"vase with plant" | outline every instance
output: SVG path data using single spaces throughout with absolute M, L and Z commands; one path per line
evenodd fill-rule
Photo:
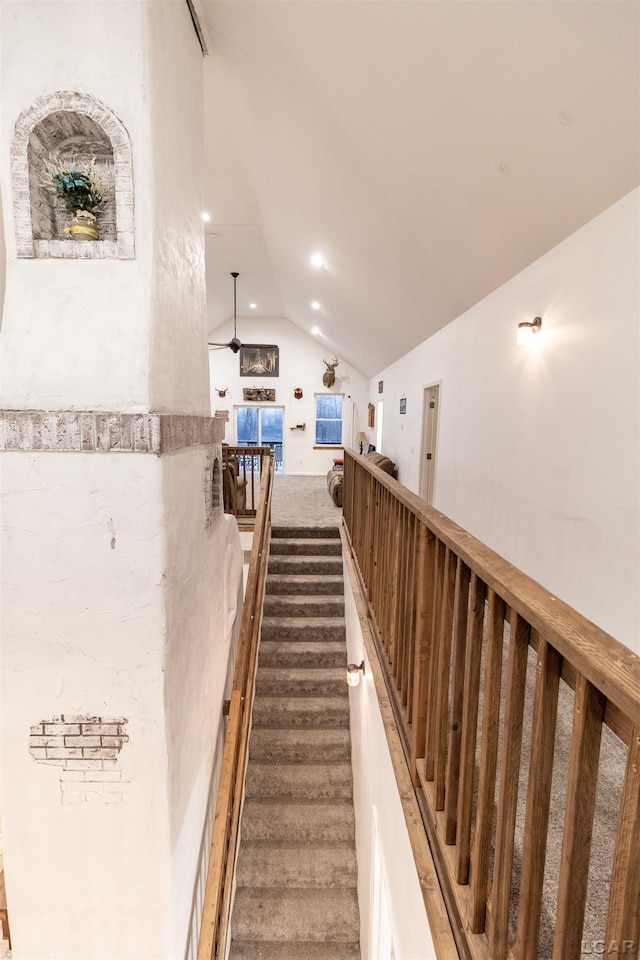
M 95 157 L 87 162 L 64 162 L 52 156 L 47 163 L 47 170 L 43 184 L 45 188 L 63 202 L 70 219 L 63 231 L 75 240 L 95 240 L 99 239 L 97 214 L 113 195 L 112 186 L 100 172 Z

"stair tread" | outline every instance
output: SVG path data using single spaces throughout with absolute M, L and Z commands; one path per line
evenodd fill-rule
M 339 588 L 344 582 L 344 578 L 342 574 L 295 574 L 289 573 L 285 574 L 277 573 L 269 573 L 269 578 L 275 582 L 310 583 L 312 584 L 318 581 L 335 584 Z
M 325 594 L 302 594 L 298 593 L 286 594 L 287 593 L 268 595 L 264 600 L 277 601 L 281 603 L 288 601 L 298 604 L 305 605 L 309 603 L 321 604 L 334 599 L 344 600 L 344 592 L 341 590 L 333 593 Z
M 316 943 L 308 941 L 289 942 L 275 941 L 241 941 L 233 939 L 231 946 L 230 960 L 361 960 L 360 949 L 357 941 L 350 942 Z
M 331 617 L 343 613 L 344 607 L 344 594 L 265 594 L 263 609 L 267 612 L 265 616 L 282 615 L 283 608 L 292 611 L 291 616 L 311 616 L 325 608 Z M 313 611 L 305 614 L 304 611 Z
M 349 706 L 348 695 L 345 684 L 344 696 L 335 697 L 319 696 L 257 696 L 253 707 L 253 722 L 256 727 L 277 727 L 284 728 L 312 726 L 317 728 L 342 726 L 349 727 Z
M 297 538 L 304 537 L 308 538 L 335 539 L 340 539 L 339 527 L 334 525 L 326 525 L 290 526 L 284 525 L 282 526 L 272 526 L 271 531 L 272 538 Z
M 352 800 L 308 800 L 248 797 L 245 801 L 242 817 L 242 837 L 246 840 L 271 840 L 287 843 L 332 841 L 342 843 L 351 842 L 355 837 L 355 824 Z
M 243 887 L 236 890 L 232 930 L 238 939 L 272 941 L 276 939 L 287 941 L 304 942 L 301 938 L 326 944 L 334 941 L 349 942 L 349 936 L 355 942 L 359 935 L 359 922 L 357 894 L 355 889 L 340 889 L 336 891 L 321 888 L 301 889 L 254 888 Z
M 335 629 L 344 629 L 344 618 L 340 616 L 316 618 L 312 617 L 292 617 L 272 616 L 267 615 L 262 618 L 263 633 L 265 626 L 290 630 L 306 631 L 312 628 L 321 628 L 325 631 Z M 314 641 L 308 641 L 308 637 L 304 637 L 309 643 Z
M 316 699 L 325 697 L 330 699 L 348 696 L 345 668 L 332 666 L 324 667 L 308 666 L 296 667 L 274 666 L 261 666 L 258 672 L 256 682 L 256 703 L 263 697 L 305 698 Z
M 325 554 L 308 554 L 303 556 L 299 555 L 275 554 L 269 560 L 275 560 L 280 564 L 288 566 L 294 566 L 300 564 L 318 562 L 331 565 L 338 566 L 342 569 L 342 558 L 337 556 L 328 556 Z
M 279 758 L 286 761 L 287 755 L 300 755 L 300 762 L 304 762 L 310 757 L 327 762 L 337 759 L 350 761 L 351 753 L 350 733 L 348 728 L 333 728 L 311 729 L 299 728 L 287 729 L 261 728 L 257 727 L 252 730 L 249 751 L 251 758 L 264 760 Z
M 334 845 L 319 843 L 288 844 L 269 842 L 246 842 L 241 844 L 236 879 L 237 887 L 251 887 L 256 888 L 282 886 L 291 889 L 301 889 L 310 887 L 343 889 L 355 887 L 357 883 L 357 868 L 354 844 L 339 844 Z
M 260 667 L 257 677 L 259 681 L 261 677 L 276 677 L 283 679 L 290 677 L 294 680 L 303 680 L 306 678 L 315 678 L 319 680 L 339 680 L 346 685 L 346 675 L 344 667 Z
M 262 762 L 255 760 L 248 765 L 246 783 L 246 797 L 301 799 L 350 799 L 352 795 L 352 772 L 350 763 L 338 761 L 331 763 L 294 763 Z
M 270 541 L 270 555 L 327 556 L 342 556 L 342 544 L 340 539 L 322 538 L 277 538 Z
M 326 666 L 342 666 L 346 661 L 346 647 L 344 641 L 306 641 L 266 640 L 260 649 L 259 662 L 261 667 L 271 667 L 280 666 L 287 667 Z
M 344 579 L 342 574 L 310 573 L 275 573 L 269 572 L 266 584 L 266 595 L 298 595 L 302 594 L 316 596 L 335 595 L 342 596 L 344 589 Z

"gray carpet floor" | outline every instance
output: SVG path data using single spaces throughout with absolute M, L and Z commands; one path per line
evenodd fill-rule
M 342 523 L 342 509 L 335 506 L 330 497 L 327 487 L 326 476 L 291 476 L 275 474 L 271 514 L 272 526 L 336 526 Z

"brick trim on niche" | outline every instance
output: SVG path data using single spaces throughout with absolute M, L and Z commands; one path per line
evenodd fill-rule
M 129 782 L 117 768 L 118 755 L 129 738 L 126 731 L 127 717 L 110 718 L 99 716 L 65 714 L 41 721 L 30 728 L 29 751 L 35 762 L 62 767 L 60 775 L 61 797 L 63 803 L 78 803 L 97 800 L 107 803 L 122 803 L 125 799 Z
M 205 526 L 209 527 L 213 524 L 216 514 L 222 510 L 222 491 L 221 445 L 214 445 L 207 453 L 205 461 L 203 483 L 205 514 Z
M 221 442 L 224 436 L 224 423 L 214 418 L 181 415 L 127 414 L 105 412 L 53 411 L 6 411 L 0 411 L 0 451 L 37 452 L 100 452 L 151 453 L 159 455 L 196 445 Z
M 116 191 L 115 205 L 117 241 L 113 247 L 102 246 L 101 257 L 113 256 L 123 259 L 135 258 L 134 239 L 134 212 L 132 159 L 130 139 L 125 127 L 108 107 L 91 96 L 72 91 L 59 91 L 39 98 L 20 114 L 15 124 L 11 153 L 11 175 L 15 224 L 16 252 L 19 258 L 62 256 L 76 258 L 87 254 L 79 249 L 88 245 L 67 241 L 42 241 L 36 248 L 34 241 L 30 201 L 28 149 L 30 136 L 38 123 L 50 114 L 64 111 L 89 116 L 102 129 L 109 139 L 113 150 Z

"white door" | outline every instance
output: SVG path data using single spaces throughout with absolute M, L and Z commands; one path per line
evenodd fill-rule
M 435 485 L 436 453 L 439 405 L 439 383 L 425 388 L 424 393 L 420 477 L 420 495 L 429 505 L 433 503 Z

